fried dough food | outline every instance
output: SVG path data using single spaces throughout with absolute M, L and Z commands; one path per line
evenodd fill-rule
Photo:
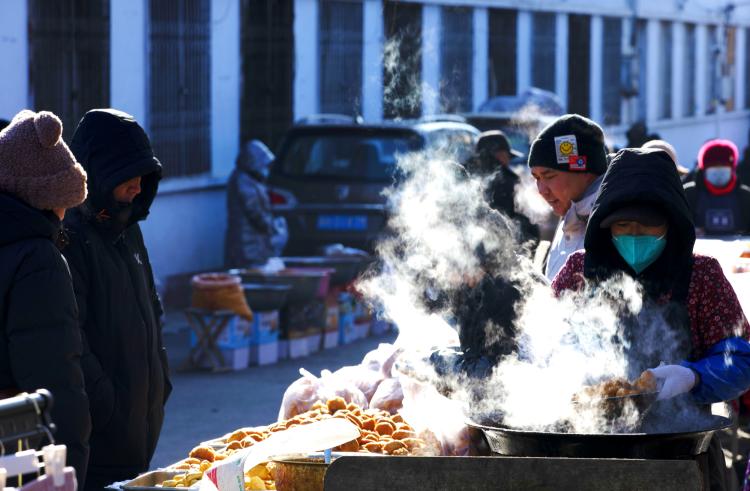
M 595 400 L 616 397 L 624 397 L 656 392 L 657 388 L 656 378 L 651 371 L 646 370 L 632 383 L 623 378 L 616 378 L 608 380 L 597 385 L 587 387 L 574 397 L 574 401 Z
M 419 455 L 440 455 L 442 450 L 436 437 L 428 432 L 419 434 L 397 414 L 392 416 L 388 411 L 373 409 L 363 409 L 355 403 L 347 403 L 343 397 L 335 397 L 326 401 L 316 401 L 310 410 L 283 421 L 277 422 L 265 427 L 249 428 L 240 428 L 226 435 L 217 442 L 216 448 L 208 445 L 200 445 L 192 449 L 188 458 L 174 465 L 169 469 L 183 472 L 157 486 L 167 488 L 186 488 L 196 484 L 213 462 L 223 460 L 237 451 L 250 447 L 276 433 L 297 426 L 332 418 L 345 418 L 358 427 L 360 432 L 359 438 L 341 445 L 333 450 L 344 452 L 369 452 L 396 456 Z M 244 490 L 275 490 L 275 470 L 273 462 L 256 466 L 245 474 Z

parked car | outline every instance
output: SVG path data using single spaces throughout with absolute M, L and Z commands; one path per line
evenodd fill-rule
M 554 93 L 536 88 L 531 88 L 518 95 L 493 97 L 481 104 L 476 112 L 462 114 L 466 122 L 482 131 L 501 130 L 507 135 L 514 149 L 524 154 L 524 158 L 516 158 L 512 164 L 524 164 L 531 143 L 545 126 L 564 113 L 563 107 L 559 99 Z
M 274 213 L 286 218 L 289 231 L 289 240 L 284 251 L 285 255 L 318 255 L 324 246 L 337 243 L 372 252 L 377 238 L 383 230 L 387 219 L 384 189 L 393 184 L 397 173 L 397 161 L 400 155 L 449 145 L 460 162 L 466 159 L 473 150 L 479 131 L 468 124 L 452 121 L 424 121 L 363 124 L 328 118 L 307 118 L 303 123 L 293 126 L 284 137 L 268 180 L 270 198 Z

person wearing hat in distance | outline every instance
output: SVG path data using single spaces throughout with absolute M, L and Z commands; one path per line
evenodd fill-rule
M 739 154 L 737 147 L 729 140 L 712 140 L 705 143 L 701 148 L 698 155 L 698 167 L 694 181 L 685 184 L 685 190 L 693 215 L 698 235 L 714 236 L 750 234 L 750 187 L 742 184 L 737 177 L 737 169 Z
M 613 158 L 605 175 L 586 230 L 585 249 L 571 255 L 552 283 L 553 290 L 558 296 L 569 290 L 583 290 L 586 285 L 596 293 L 604 281 L 623 274 L 634 278 L 642 287 L 643 307 L 634 319 L 623 319 L 624 335 L 630 342 L 626 347 L 631 377 L 649 368 L 662 385 L 657 399 L 665 400 L 681 396 L 702 405 L 734 399 L 750 388 L 750 327 L 734 291 L 716 259 L 693 253 L 695 234 L 691 213 L 674 163 L 664 151 L 637 149 L 623 149 Z M 639 332 L 655 324 L 659 326 L 659 339 L 671 339 L 663 346 L 656 346 L 651 339 L 640 344 Z M 621 313 L 627 300 L 613 299 L 615 306 Z M 723 467 L 723 455 L 714 452 L 718 468 Z
M 477 142 L 474 156 L 466 162 L 465 167 L 469 173 L 487 179 L 485 193 L 487 202 L 492 208 L 505 214 L 519 223 L 523 239 L 526 240 L 533 239 L 537 240 L 539 236 L 538 228 L 533 225 L 528 218 L 516 209 L 515 200 L 515 189 L 521 179 L 509 166 L 513 158 L 522 158 L 523 154 L 513 149 L 507 136 L 501 130 L 492 130 L 481 133 Z
M 654 149 L 661 150 L 667 153 L 670 158 L 675 164 L 678 174 L 684 183 L 690 172 L 688 169 L 679 164 L 679 162 L 675 148 L 668 142 L 664 140 L 650 140 L 643 144 L 641 148 L 648 149 Z
M 583 247 L 586 225 L 604 173 L 607 167 L 607 157 L 603 131 L 595 122 L 576 114 L 563 115 L 543 129 L 531 145 L 528 162 L 532 174 L 536 181 L 538 191 L 551 207 L 554 213 L 562 219 L 557 229 L 549 251 L 544 272 L 547 279 L 552 280 L 563 265 L 569 255 Z
M 147 135 L 131 115 L 112 109 L 96 109 L 84 114 L 72 138 L 71 149 L 88 173 L 89 196 L 83 204 L 70 212 L 65 222 L 69 230 L 70 243 L 63 251 L 70 265 L 80 312 L 79 320 L 84 342 L 82 365 L 90 401 L 93 430 L 90 441 L 91 453 L 85 489 L 100 490 L 110 483 L 132 478 L 148 470 L 159 436 L 164 416 L 164 406 L 171 390 L 161 330 L 162 309 L 156 290 L 148 254 L 139 224 L 145 218 L 156 195 L 161 174 L 161 165 L 154 155 Z
M 81 366 L 82 342 L 77 320 L 77 309 L 70 271 L 60 251 L 65 239 L 60 223 L 67 209 L 79 205 L 86 198 L 86 174 L 62 139 L 62 123 L 56 115 L 48 111 L 34 112 L 25 110 L 18 113 L 0 135 L 0 265 L 0 277 L 2 333 L 0 337 L 0 398 L 44 388 L 50 391 L 53 397 L 51 416 L 57 428 L 55 440 L 67 446 L 67 463 L 75 468 L 80 486 L 84 484 L 89 454 L 88 442 L 91 429 L 88 398 L 84 388 L 84 378 Z

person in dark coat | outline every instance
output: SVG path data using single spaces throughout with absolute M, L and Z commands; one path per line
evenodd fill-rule
M 275 256 L 278 248 L 274 246 L 274 235 L 277 233 L 265 182 L 275 155 L 259 140 L 251 140 L 243 146 L 237 158 L 236 166 L 229 179 L 227 187 L 227 202 L 228 222 L 225 240 L 225 265 L 231 268 L 264 265 L 270 257 Z
M 734 399 L 750 388 L 750 327 L 734 291 L 716 259 L 693 253 L 695 234 L 687 199 L 673 162 L 664 151 L 625 148 L 612 161 L 605 175 L 586 230 L 585 250 L 572 254 L 551 285 L 557 295 L 566 290 L 581 290 L 587 282 L 593 289 L 608 279 L 621 274 L 631 276 L 643 286 L 643 306 L 636 318 L 621 318 L 628 341 L 624 347 L 628 359 L 631 378 L 644 369 L 649 369 L 662 383 L 658 398 L 665 401 L 680 397 L 710 413 L 710 404 Z M 725 489 L 727 476 L 721 447 L 715 438 L 708 454 L 711 489 Z M 662 326 L 662 332 L 644 336 L 643 331 L 650 325 Z M 671 340 L 661 345 L 653 344 L 654 334 L 660 339 Z M 613 299 L 620 312 L 625 311 L 623 304 Z M 654 318 L 663 319 L 664 323 L 654 324 Z M 660 411 L 654 406 L 649 417 Z M 591 294 L 605 293 L 594 290 Z
M 491 208 L 501 212 L 515 221 L 519 226 L 524 240 L 538 240 L 539 236 L 538 228 L 532 224 L 526 216 L 519 212 L 515 203 L 516 186 L 520 183 L 520 177 L 510 167 L 510 163 L 513 158 L 524 157 L 521 153 L 513 149 L 508 138 L 502 131 L 493 130 L 481 133 L 476 145 L 475 155 L 466 162 L 465 167 L 469 173 L 487 179 L 486 192 L 485 190 L 486 199 Z
M 24 392 L 30 393 L 42 388 L 48 389 L 53 395 L 52 418 L 57 427 L 56 441 L 67 446 L 67 463 L 76 469 L 78 482 L 83 486 L 89 455 L 88 441 L 91 429 L 88 398 L 84 389 L 84 379 L 81 367 L 82 340 L 77 322 L 77 310 L 71 276 L 65 260 L 59 250 L 64 241 L 61 224 L 66 209 L 80 204 L 86 198 L 86 174 L 61 138 L 62 124 L 57 116 L 49 112 L 21 111 L 0 134 L 0 315 L 2 326 L 0 341 L 0 397 L 5 398 Z
M 698 235 L 712 236 L 741 235 L 750 234 L 750 187 L 742 184 L 737 176 L 738 152 L 737 147 L 729 140 L 711 140 L 703 145 L 699 151 L 697 171 L 694 180 L 685 184 L 685 190 L 693 215 Z
M 86 489 L 101 489 L 110 483 L 131 478 L 147 470 L 157 444 L 164 416 L 164 406 L 171 390 L 160 320 L 162 309 L 156 290 L 148 254 L 138 222 L 146 218 L 156 195 L 161 174 L 161 165 L 154 155 L 148 137 L 131 115 L 111 109 L 97 109 L 88 112 L 81 120 L 72 138 L 71 149 L 89 174 L 89 197 L 83 204 L 71 212 L 65 222 L 69 230 L 70 243 L 63 251 L 69 262 L 80 313 L 79 318 L 84 341 L 83 370 L 90 399 L 92 420 L 91 451 Z

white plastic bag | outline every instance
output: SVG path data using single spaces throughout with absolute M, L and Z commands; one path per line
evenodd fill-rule
M 404 394 L 399 379 L 395 378 L 389 378 L 381 382 L 372 398 L 370 402 L 370 407 L 376 409 L 387 411 L 392 414 L 396 414 L 403 406 Z
M 321 371 L 320 384 L 318 392 L 319 399 L 323 401 L 327 401 L 336 397 L 342 397 L 348 403 L 355 403 L 363 409 L 368 408 L 368 401 L 364 394 L 358 387 L 354 386 L 347 380 L 341 377 L 336 376 L 328 370 Z
M 392 369 L 395 361 L 403 350 L 391 344 L 385 343 L 381 343 L 378 348 L 366 354 L 362 361 L 361 365 L 371 370 L 380 371 L 385 379 L 392 377 Z
M 327 370 L 322 370 L 320 379 L 305 369 L 301 368 L 300 373 L 302 377 L 291 384 L 285 391 L 278 417 L 278 421 L 288 419 L 310 410 L 315 402 L 320 401 L 326 402 L 336 397 L 341 397 L 348 403 L 354 403 L 364 409 L 368 408 L 368 401 L 362 391 L 343 377 L 338 377 Z
M 367 401 L 370 401 L 378 387 L 385 377 L 380 370 L 376 371 L 362 365 L 356 365 L 343 367 L 332 374 L 337 379 L 345 381 L 355 387 L 362 391 Z
M 419 434 L 425 432 L 433 433 L 439 443 L 439 451 L 442 455 L 451 456 L 464 456 L 469 454 L 470 440 L 468 429 L 465 424 L 465 416 L 460 403 L 447 398 L 440 394 L 434 386 L 425 382 L 421 382 L 402 374 L 399 378 L 403 392 L 403 408 L 399 411 L 402 416 L 415 430 Z
M 312 374 L 306 370 L 300 369 L 301 377 L 291 384 L 286 390 L 283 397 L 281 407 L 278 416 L 278 421 L 286 420 L 309 410 L 312 406 L 319 398 L 320 380 Z

